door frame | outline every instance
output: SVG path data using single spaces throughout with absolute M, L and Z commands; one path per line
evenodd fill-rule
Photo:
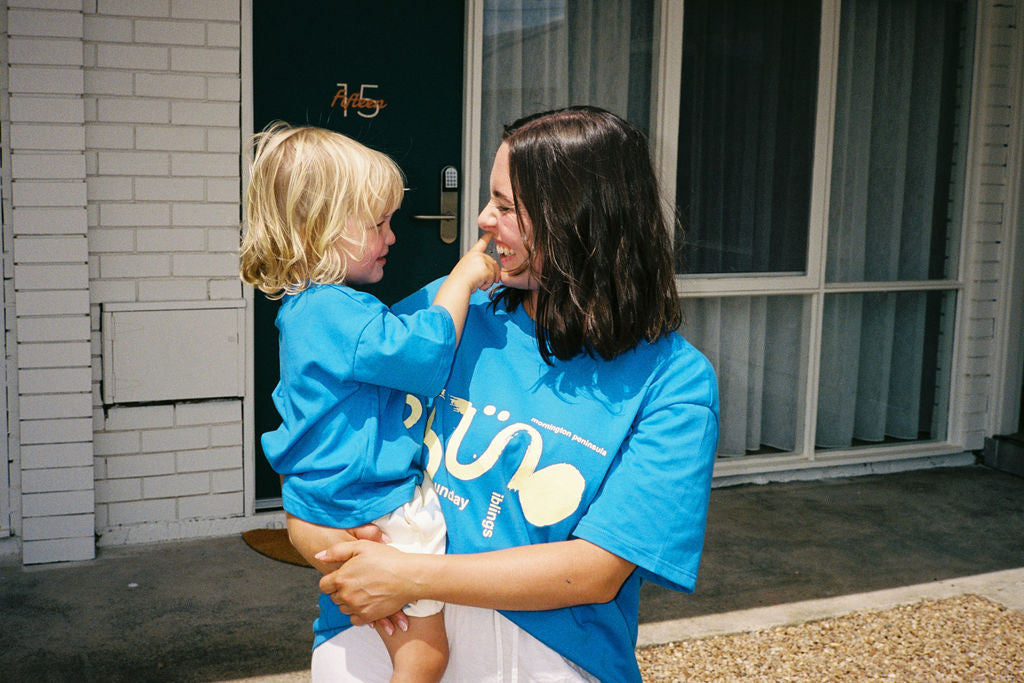
M 255 334 L 254 291 L 252 287 L 241 285 L 246 321 L 244 326 L 245 372 L 245 392 L 242 403 L 243 487 L 244 517 L 251 517 L 256 513 L 255 502 L 255 379 L 254 362 Z M 253 90 L 253 15 L 252 0 L 242 0 L 241 7 L 240 65 L 241 81 L 241 153 L 239 157 L 241 183 L 239 199 L 239 222 L 241 226 L 244 215 L 244 193 L 249 181 L 249 170 L 245 161 L 244 144 L 253 134 L 254 95 Z

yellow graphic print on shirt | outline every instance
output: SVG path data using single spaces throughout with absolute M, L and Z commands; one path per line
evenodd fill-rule
M 584 478 L 577 468 L 567 463 L 558 463 L 537 469 L 543 449 L 543 438 L 536 428 L 523 422 L 508 424 L 496 434 L 480 457 L 468 463 L 461 462 L 458 456 L 463 439 L 478 411 L 468 400 L 450 396 L 448 400 L 455 411 L 462 416 L 445 449 L 432 427 L 436 408 L 428 416 L 423 442 L 428 451 L 427 474 L 433 477 L 437 472 L 443 458 L 447 471 L 455 478 L 466 481 L 478 478 L 493 468 L 511 440 L 520 433 L 525 433 L 530 440 L 522 461 L 507 485 L 509 490 L 518 492 L 520 503 L 525 519 L 534 526 L 547 526 L 562 521 L 575 512 L 581 501 L 585 486 Z M 406 397 L 412 413 L 405 421 L 406 428 L 413 426 L 422 414 L 422 407 L 418 400 L 411 396 Z M 485 406 L 484 414 L 495 415 L 496 409 L 492 406 Z M 505 411 L 496 414 L 499 421 L 505 421 L 509 417 Z

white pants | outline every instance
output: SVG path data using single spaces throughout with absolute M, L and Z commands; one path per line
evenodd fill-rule
M 422 484 L 415 489 L 411 500 L 391 513 L 374 520 L 374 524 L 390 537 L 389 545 L 408 553 L 435 554 L 444 554 L 446 547 L 446 527 L 439 501 L 429 476 L 425 475 Z M 407 606 L 402 610 L 410 617 L 424 617 L 440 612 L 444 605 L 440 601 L 422 600 Z
M 527 682 L 550 683 L 597 683 L 596 679 L 537 640 L 494 610 L 448 604 L 444 610 L 446 628 L 450 646 L 450 660 L 442 681 L 446 683 L 506 683 Z M 317 683 L 356 681 L 363 683 L 387 683 L 392 673 L 391 662 L 381 639 L 371 627 L 361 626 L 347 629 L 314 649 L 312 659 L 312 680 Z

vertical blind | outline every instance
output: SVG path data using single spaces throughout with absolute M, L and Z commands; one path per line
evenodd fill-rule
M 826 273 L 828 282 L 889 282 L 949 278 L 948 239 L 951 221 L 947 209 L 952 178 L 961 3 L 930 0 L 860 0 L 842 3 L 842 9 Z M 940 438 L 943 419 L 933 409 L 935 387 L 942 381 L 936 368 L 943 318 L 951 318 L 952 296 L 917 292 L 828 295 L 824 309 L 817 443 L 824 447 L 898 439 Z
M 913 282 L 949 278 L 955 269 L 949 258 L 957 231 L 947 206 L 955 178 L 957 95 L 969 89 L 958 85 L 964 2 L 952 0 L 843 0 L 841 11 L 830 201 L 824 269 L 828 283 L 904 283 L 900 291 L 824 293 L 822 339 L 807 338 L 808 297 L 791 295 L 686 299 L 684 334 L 713 359 L 720 377 L 722 401 L 721 455 L 798 449 L 811 344 L 820 344 L 816 446 L 841 447 L 890 439 L 943 438 L 945 431 L 941 403 L 955 292 L 913 291 Z M 807 272 L 821 8 L 816 0 L 687 0 L 685 5 L 676 198 L 681 222 L 679 272 L 688 275 L 775 276 Z M 505 124 L 525 114 L 573 104 L 593 104 L 610 109 L 646 129 L 652 94 L 653 0 L 493 0 L 484 9 L 481 165 L 485 178 Z

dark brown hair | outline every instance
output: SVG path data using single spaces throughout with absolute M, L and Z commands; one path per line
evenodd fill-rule
M 534 253 L 540 256 L 539 289 L 535 317 L 539 351 L 549 364 L 553 356 L 565 360 L 584 353 L 610 359 L 636 347 L 642 340 L 653 341 L 679 327 L 681 311 L 675 286 L 672 247 L 658 183 L 652 167 L 648 145 L 643 133 L 613 113 L 595 107 L 579 106 L 527 116 L 506 127 L 503 138 L 509 149 L 509 171 L 517 215 L 520 205 L 530 218 L 533 230 L 527 263 L 532 263 Z M 527 299 L 527 291 L 505 287 L 496 289 L 495 300 L 502 300 L 512 311 Z

